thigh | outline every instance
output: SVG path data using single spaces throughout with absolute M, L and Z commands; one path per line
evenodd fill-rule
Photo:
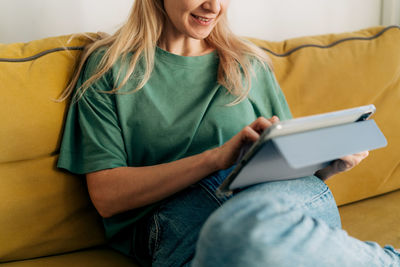
M 141 223 L 146 227 L 141 227 L 143 232 L 137 234 L 146 236 L 140 240 L 145 240 L 147 253 L 146 265 L 159 266 L 183 266 L 189 263 L 194 256 L 196 244 L 201 227 L 213 211 L 215 211 L 224 202 L 212 194 L 212 189 L 202 184 L 197 184 L 178 193 L 165 201 L 149 216 Z M 142 264 L 144 259 L 141 259 Z

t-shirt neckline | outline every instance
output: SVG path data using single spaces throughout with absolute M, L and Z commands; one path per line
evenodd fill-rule
M 210 66 L 215 66 L 218 62 L 218 55 L 216 51 L 215 50 L 210 53 L 204 55 L 198 56 L 183 56 L 174 54 L 162 49 L 161 48 L 157 46 L 156 49 L 156 57 L 170 63 L 179 65 L 183 66 L 187 66 L 192 68 Z

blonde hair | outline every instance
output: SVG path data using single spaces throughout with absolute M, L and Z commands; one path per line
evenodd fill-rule
M 77 66 L 68 85 L 61 95 L 58 101 L 64 101 L 72 94 L 77 85 L 80 74 L 86 61 L 93 52 L 100 48 L 106 47 L 105 52 L 95 73 L 76 90 L 79 99 L 90 86 L 102 76 L 108 72 L 117 61 L 127 62 L 128 52 L 132 54 L 126 73 L 119 84 L 106 93 L 116 93 L 125 85 L 134 72 L 139 60 L 144 59 L 145 63 L 145 70 L 136 87 L 130 92 L 140 91 L 150 78 L 153 69 L 156 46 L 162 32 L 167 16 L 163 6 L 163 0 L 135 0 L 133 7 L 126 23 L 112 35 L 100 35 L 84 48 Z M 210 35 L 205 39 L 208 44 L 217 50 L 219 58 L 219 64 L 217 81 L 233 95 L 238 96 L 230 105 L 237 104 L 247 97 L 251 87 L 251 78 L 253 74 L 253 60 L 261 62 L 262 66 L 270 65 L 270 61 L 265 52 L 256 46 L 238 37 L 229 29 L 226 14 L 220 19 Z M 121 78 L 121 69 L 118 74 L 117 81 Z

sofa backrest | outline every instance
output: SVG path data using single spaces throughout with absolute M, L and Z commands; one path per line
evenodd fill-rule
M 31 42 L 6 45 L 0 44 L 0 116 L 2 125 L 0 131 L 0 262 L 31 258 L 76 250 L 105 243 L 101 221 L 90 203 L 84 182 L 84 178 L 71 175 L 56 169 L 56 164 L 66 107 L 66 103 L 58 103 L 54 101 L 67 84 L 82 45 L 90 41 L 82 37 L 75 38 L 68 42 L 70 35 Z
M 371 152 L 369 157 L 358 166 L 349 172 L 340 174 L 328 181 L 338 204 L 344 204 L 392 191 L 400 188 L 400 26 L 391 26 L 389 27 L 376 27 L 350 33 L 335 34 L 298 38 L 280 42 L 271 42 L 253 39 L 256 44 L 265 49 L 272 59 L 277 78 L 286 96 L 295 117 L 320 113 L 369 104 L 374 104 L 377 108 L 377 113 L 372 117 L 376 122 L 388 140 L 388 147 Z

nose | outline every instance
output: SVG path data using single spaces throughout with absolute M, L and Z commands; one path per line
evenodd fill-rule
M 215 13 L 213 14 L 218 14 L 220 12 L 221 8 L 221 0 L 208 0 L 203 3 L 203 8 L 210 12 Z

